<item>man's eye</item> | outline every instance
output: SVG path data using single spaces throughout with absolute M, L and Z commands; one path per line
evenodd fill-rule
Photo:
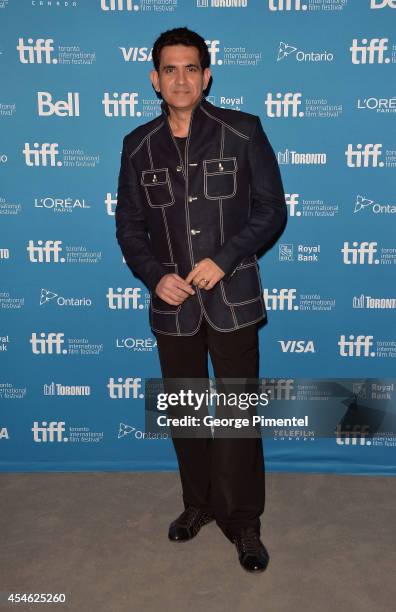
M 197 70 L 196 67 L 190 66 L 192 67 L 188 67 L 188 70 L 194 72 L 198 71 Z

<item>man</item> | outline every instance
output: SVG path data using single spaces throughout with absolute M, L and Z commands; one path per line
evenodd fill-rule
M 266 317 L 256 253 L 271 246 L 285 223 L 286 211 L 283 187 L 275 155 L 257 116 L 214 106 L 202 94 L 208 87 L 211 76 L 208 48 L 202 37 L 186 28 L 177 28 L 162 33 L 153 46 L 153 68 L 150 75 L 153 86 L 163 99 L 160 116 L 136 128 L 124 138 L 116 210 L 117 239 L 128 266 L 147 286 L 151 295 L 149 318 L 151 327 L 156 336 L 162 375 L 166 379 L 208 379 L 208 352 L 216 378 L 259 378 L 258 326 Z M 263 571 L 268 563 L 268 554 L 260 538 L 260 516 L 264 509 L 264 463 L 261 437 L 250 438 L 210 437 L 180 438 L 172 435 L 179 466 L 185 511 L 170 524 L 169 538 L 174 541 L 186 541 L 195 536 L 204 524 L 215 520 L 228 539 L 236 545 L 241 566 L 250 571 Z

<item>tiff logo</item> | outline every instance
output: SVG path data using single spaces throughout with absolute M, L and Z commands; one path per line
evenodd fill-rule
M 43 420 L 40 427 L 38 422 L 34 422 L 32 429 L 34 442 L 42 443 L 51 442 L 67 442 L 68 439 L 63 437 L 63 433 L 65 432 L 65 422 L 57 422 L 53 421 L 49 423 Z
M 48 354 L 66 354 L 67 350 L 62 348 L 64 341 L 64 334 L 60 332 L 49 332 L 47 335 L 45 332 L 41 332 L 37 335 L 36 332 L 32 332 L 31 338 L 29 341 L 32 346 L 32 350 L 33 354 L 39 355 Z
M 30 144 L 25 142 L 25 148 L 22 150 L 25 157 L 25 162 L 27 166 L 62 166 L 62 161 L 55 161 L 59 153 L 58 147 L 58 143 L 42 143 L 41 146 L 37 142 L 33 143 L 33 148 L 31 148 Z M 49 159 L 49 165 L 48 162 L 48 157 Z
M 349 335 L 349 340 L 346 340 L 346 335 L 341 335 L 338 344 L 339 348 L 339 352 L 342 357 L 375 357 L 375 352 L 369 350 L 373 345 L 373 336 L 369 335 L 360 335 L 356 337 L 356 340 L 354 335 Z
M 131 93 L 127 92 L 124 92 L 120 94 L 116 92 L 112 93 L 113 97 L 111 100 L 109 92 L 105 92 L 102 102 L 104 109 L 104 113 L 106 117 L 127 117 L 125 116 L 134 117 L 140 117 L 142 113 L 140 111 L 136 111 L 135 108 L 138 104 L 138 93 L 136 92 Z
M 142 378 L 126 378 L 125 380 L 121 377 L 119 377 L 116 383 L 114 378 L 110 378 L 107 387 L 109 391 L 109 397 L 112 399 L 130 399 L 131 397 L 134 399 L 140 399 L 144 397 L 143 393 L 139 393 L 139 391 L 142 387 Z M 132 394 L 130 393 L 132 388 Z
M 307 5 L 301 3 L 301 0 L 269 0 L 269 10 L 274 11 L 284 11 L 282 10 L 289 11 L 294 10 L 299 11 L 299 10 L 303 11 L 307 11 Z
M 356 168 L 365 167 L 384 167 L 384 161 L 378 161 L 382 154 L 382 144 L 378 143 L 368 143 L 364 145 L 364 150 L 362 144 L 357 144 L 355 150 L 350 142 L 345 152 L 347 164 L 348 167 Z
M 111 309 L 143 309 L 144 307 L 141 301 L 142 293 L 142 289 L 138 287 L 122 289 L 123 288 L 118 287 L 116 292 L 110 287 L 106 296 L 108 299 L 108 307 Z
M 361 242 L 361 243 L 354 241 L 351 248 L 346 240 L 341 251 L 343 254 L 343 263 L 347 265 L 353 264 L 351 265 L 374 264 L 379 264 L 379 259 L 374 259 L 374 255 L 377 251 L 377 242 Z
M 276 99 L 273 98 L 273 94 L 269 92 L 265 101 L 265 105 L 267 110 L 267 117 L 300 117 L 304 116 L 304 112 L 298 110 L 301 105 L 301 93 L 296 93 L 288 92 L 283 95 L 280 92 L 275 94 Z M 290 109 L 292 113 L 288 113 Z
M 55 40 L 51 39 L 44 39 L 40 38 L 35 41 L 31 38 L 27 39 L 28 44 L 26 45 L 23 38 L 19 38 L 19 43 L 16 48 L 19 52 L 19 59 L 21 63 L 28 64 L 33 64 L 35 63 L 39 64 L 43 63 L 50 64 L 57 64 L 57 58 L 51 58 L 51 55 L 54 50 L 52 44 Z
M 296 305 L 294 303 L 296 299 L 296 289 L 291 289 L 283 288 L 279 289 L 274 288 L 271 294 L 268 289 L 264 289 L 263 295 L 265 303 L 267 310 L 297 310 L 300 308 Z
M 298 199 L 300 194 L 296 193 L 292 194 L 287 194 L 286 192 L 285 197 L 286 203 L 289 209 L 289 214 L 291 217 L 296 216 L 301 216 L 301 211 L 296 211 L 296 207 L 297 207 L 299 203 Z
M 58 240 L 54 241 L 50 240 L 45 241 L 45 244 L 42 240 L 38 240 L 36 247 L 33 240 L 29 240 L 27 248 L 30 262 L 35 263 L 65 263 L 65 258 L 58 256 L 62 251 L 62 246 L 61 248 L 62 241 Z
M 124 11 L 122 10 L 131 11 L 133 10 L 138 11 L 140 5 L 134 4 L 133 0 L 101 0 L 100 6 L 103 11 Z
M 367 425 L 364 426 L 356 425 L 349 429 L 342 428 L 339 424 L 336 429 L 336 442 L 338 445 L 355 446 L 359 445 L 362 446 L 366 445 L 369 446 L 371 445 L 371 441 L 366 439 L 369 432 L 369 426 Z
M 222 65 L 224 61 L 220 59 L 216 59 L 220 49 L 219 46 L 220 41 L 218 40 L 205 40 L 206 45 L 207 44 L 210 57 L 210 61 L 211 65 Z
M 366 38 L 362 38 L 360 46 L 358 43 L 358 39 L 353 39 L 350 49 L 352 57 L 352 64 L 359 64 L 390 63 L 390 57 L 384 57 L 384 51 L 388 50 L 387 44 L 390 40 L 387 38 L 373 38 L 369 40 Z
M 109 192 L 107 192 L 106 197 L 104 201 L 105 203 L 106 211 L 107 215 L 111 216 L 115 216 L 115 209 L 117 202 L 117 193 L 115 199 L 112 198 L 112 194 Z

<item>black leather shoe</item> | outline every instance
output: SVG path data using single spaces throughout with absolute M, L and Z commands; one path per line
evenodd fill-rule
M 261 572 L 265 570 L 269 561 L 269 555 L 263 543 L 261 542 L 259 534 L 252 527 L 248 527 L 241 530 L 233 539 L 237 549 L 240 563 L 244 569 L 250 572 Z
M 168 536 L 170 540 L 177 542 L 181 542 L 190 540 L 198 533 L 202 526 L 214 520 L 214 517 L 199 508 L 188 506 L 177 519 L 172 522 L 169 528 Z

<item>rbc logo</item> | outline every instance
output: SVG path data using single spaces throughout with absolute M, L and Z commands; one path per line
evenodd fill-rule
M 35 142 L 32 150 L 29 143 L 25 143 L 25 147 L 23 150 L 25 157 L 25 162 L 27 166 L 62 166 L 62 161 L 55 161 L 59 153 L 58 148 L 58 143 L 42 143 L 41 147 L 39 143 Z M 49 159 L 49 165 L 48 162 L 48 157 Z
M 110 94 L 105 91 L 102 102 L 104 109 L 104 113 L 106 117 L 127 117 L 125 116 L 134 117 L 141 117 L 141 111 L 134 111 L 138 103 L 138 93 L 136 92 L 131 93 L 127 92 L 124 92 L 120 94 L 116 92 L 113 93 L 113 99 L 110 99 Z M 129 109 L 128 114 L 127 109 Z
M 269 0 L 269 10 L 274 11 L 282 11 L 284 10 L 289 11 L 293 10 L 300 11 L 307 11 L 307 5 L 301 3 L 301 0 Z
M 109 391 L 109 397 L 112 399 L 130 399 L 131 397 L 134 399 L 141 399 L 145 396 L 137 390 L 142 388 L 142 378 L 126 378 L 125 380 L 121 377 L 119 377 L 116 383 L 114 378 L 110 378 L 107 387 Z M 130 393 L 132 388 L 132 394 Z
M 129 309 L 131 308 L 135 310 L 145 308 L 141 301 L 141 297 L 142 289 L 138 287 L 123 289 L 119 287 L 117 289 L 118 294 L 114 292 L 113 288 L 109 288 L 108 293 L 105 295 L 108 299 L 108 307 L 111 309 Z
M 299 195 L 298 193 L 290 194 L 285 194 L 286 203 L 289 209 L 289 215 L 292 217 L 296 216 L 297 217 L 301 216 L 301 211 L 296 211 L 296 207 L 297 207 L 299 203 L 298 199 Z
M 58 60 L 55 58 L 51 59 L 51 55 L 54 50 L 52 44 L 55 40 L 51 39 L 37 39 L 35 44 L 33 38 L 28 38 L 28 44 L 25 46 L 23 38 L 19 38 L 19 43 L 16 48 L 19 52 L 19 59 L 21 63 L 28 64 L 28 63 L 32 64 L 36 63 L 39 64 L 43 63 L 50 64 L 57 64 Z
M 387 7 L 394 9 L 396 8 L 396 0 L 371 0 L 370 8 L 373 9 L 381 9 Z
M 69 117 L 80 116 L 79 107 L 79 93 L 75 92 L 67 92 L 67 102 L 60 100 L 54 103 L 52 101 L 52 95 L 48 92 L 37 92 L 38 100 L 38 116 L 48 116 L 55 115 L 60 117 L 71 116 Z
M 34 331 L 29 342 L 30 342 L 32 346 L 32 350 L 33 354 L 37 355 L 41 354 L 66 354 L 67 350 L 62 348 L 64 341 L 64 334 L 60 332 L 51 332 L 47 334 L 45 332 L 41 332 L 38 336 Z
M 301 93 L 296 93 L 288 92 L 283 95 L 280 92 L 275 95 L 276 99 L 274 101 L 272 93 L 268 93 L 265 101 L 265 105 L 267 109 L 267 117 L 300 117 L 304 116 L 304 111 L 297 111 L 301 104 Z M 289 109 L 291 109 L 291 114 L 289 114 Z
M 356 339 L 354 335 L 349 335 L 349 339 L 347 341 L 345 335 L 341 335 L 338 344 L 339 348 L 339 352 L 342 357 L 375 357 L 375 352 L 369 350 L 373 345 L 373 336 L 358 335 Z
M 210 61 L 211 65 L 222 65 L 224 60 L 220 59 L 216 59 L 220 49 L 219 46 L 220 41 L 218 40 L 205 40 L 206 45 L 207 44 L 210 57 Z
M 65 422 L 54 422 L 47 423 L 46 421 L 42 421 L 41 427 L 38 422 L 34 422 L 32 429 L 34 442 L 42 443 L 51 442 L 67 442 L 68 438 L 63 437 L 63 433 L 65 432 Z
M 30 262 L 35 263 L 65 263 L 65 257 L 59 257 L 59 255 L 62 251 L 62 241 L 56 240 L 58 241 L 48 240 L 44 242 L 38 239 L 36 247 L 33 240 L 29 240 L 29 243 L 27 247 Z
M 358 39 L 353 39 L 350 49 L 352 57 L 352 64 L 372 64 L 376 63 L 380 64 L 385 63 L 390 63 L 390 58 L 388 57 L 384 58 L 384 53 L 388 48 L 387 44 L 390 40 L 387 38 L 373 38 L 369 41 L 367 38 L 363 38 L 360 45 L 358 43 Z
M 363 167 L 384 167 L 384 162 L 378 160 L 382 154 L 382 144 L 378 143 L 375 144 L 369 143 L 364 145 L 364 149 L 362 150 L 363 144 L 357 144 L 355 149 L 353 149 L 353 145 L 349 143 L 345 153 L 347 160 L 347 167 L 358 168 L 362 167 L 362 159 L 363 161 Z
M 267 311 L 268 310 L 297 310 L 299 309 L 298 305 L 293 305 L 296 298 L 296 289 L 288 289 L 284 288 L 278 289 L 274 288 L 271 294 L 268 289 L 264 289 L 263 295 Z
M 344 247 L 340 250 L 343 254 L 343 263 L 347 265 L 361 265 L 366 263 L 370 265 L 375 264 L 375 265 L 379 264 L 379 259 L 374 259 L 374 255 L 377 251 L 377 242 L 363 242 L 359 243 L 354 241 L 351 248 L 348 242 L 344 242 Z

